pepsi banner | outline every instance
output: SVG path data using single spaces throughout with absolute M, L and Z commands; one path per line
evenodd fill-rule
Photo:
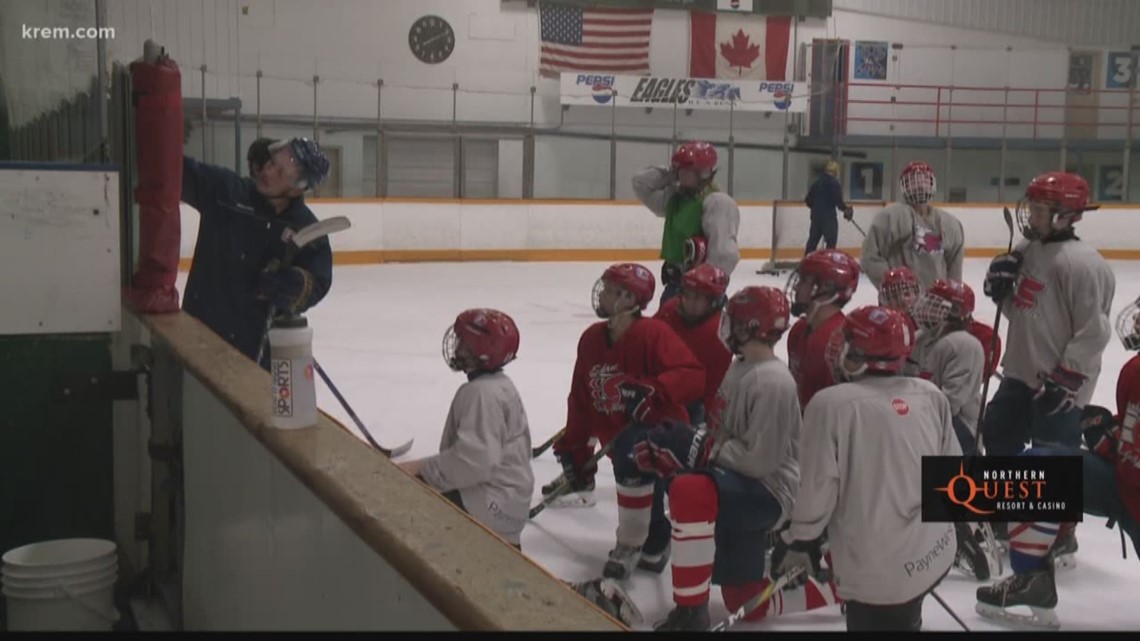
M 810 95 L 808 83 L 774 81 L 738 80 L 650 76 L 632 76 L 580 73 L 561 73 L 561 105 L 606 106 L 628 107 L 677 107 L 681 109 L 762 112 L 805 112 Z

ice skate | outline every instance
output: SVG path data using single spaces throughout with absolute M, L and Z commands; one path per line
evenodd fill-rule
M 701 632 L 708 631 L 710 624 L 710 619 L 707 603 L 695 606 L 675 606 L 666 619 L 660 622 L 655 626 L 654 631 L 661 632 Z
M 1044 569 L 1022 574 L 1016 574 L 991 585 L 978 588 L 976 595 L 977 599 L 976 612 L 983 617 L 1015 624 L 1055 630 L 1061 628 L 1054 609 L 1058 601 L 1052 564 L 1047 564 Z M 1010 610 L 1017 606 L 1022 606 L 1022 610 L 1028 607 L 1029 613 Z
M 610 615 L 620 620 L 627 626 L 633 626 L 641 624 L 643 620 L 642 615 L 629 595 L 615 581 L 604 578 L 600 578 L 576 583 L 568 583 L 572 589 Z
M 594 496 L 595 482 L 592 478 L 587 482 L 576 482 L 572 484 L 571 489 L 553 500 L 547 507 L 552 509 L 581 508 L 593 507 L 597 502 Z M 542 493 L 545 498 L 558 487 L 560 481 L 556 480 L 542 487 Z
M 658 552 L 653 553 L 643 550 L 641 551 L 637 567 L 654 573 L 659 574 L 666 568 L 669 562 L 671 551 L 671 543 L 667 542 L 664 548 Z
M 618 543 L 616 547 L 609 552 L 609 559 L 604 566 L 603 577 L 622 581 L 628 579 L 641 559 L 641 546 L 632 546 Z

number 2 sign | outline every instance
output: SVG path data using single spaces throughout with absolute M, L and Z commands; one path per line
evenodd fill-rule
M 1106 80 L 1105 87 L 1109 89 L 1126 89 L 1134 86 L 1137 72 L 1137 60 L 1135 52 L 1127 51 L 1120 52 L 1109 52 L 1106 67 Z
M 1119 201 L 1123 200 L 1123 165 L 1102 165 L 1099 167 L 1097 200 L 1102 201 Z

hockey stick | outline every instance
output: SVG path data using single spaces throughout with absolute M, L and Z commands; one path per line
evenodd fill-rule
M 966 625 L 935 590 L 931 590 L 931 594 L 965 631 L 970 632 L 970 630 Z
M 865 232 L 858 223 L 857 223 L 852 219 L 845 219 L 849 222 L 855 226 L 855 227 L 860 233 L 864 238 L 866 238 L 866 234 Z
M 983 432 L 984 420 L 988 403 L 988 391 L 989 383 L 992 377 L 986 377 L 983 385 L 982 396 L 982 405 L 979 413 L 976 450 L 980 455 L 983 451 Z M 993 332 L 991 339 L 990 354 L 996 354 L 999 337 L 1000 324 L 1004 302 L 1009 296 L 1005 296 L 997 304 L 997 309 Z M 1003 216 L 1009 232 L 1009 240 L 1007 253 L 1012 253 L 1012 249 L 1014 237 L 1014 225 L 1012 215 L 1008 207 L 1003 207 Z
M 395 458 L 401 456 L 409 451 L 413 445 L 414 439 L 391 449 L 382 447 L 372 436 L 361 420 L 351 407 L 319 363 L 313 358 L 312 363 L 319 375 L 350 416 L 357 427 L 374 448 L 388 458 Z
M 280 269 L 286 269 L 291 265 L 297 253 L 314 240 L 349 228 L 351 224 L 348 218 L 344 216 L 337 216 L 311 224 L 298 231 L 288 228 L 283 231 L 283 239 L 287 244 L 285 255 L 280 264 Z M 262 336 L 256 360 L 260 367 L 268 341 L 269 332 L 272 326 L 273 319 L 276 314 L 276 307 L 271 303 L 267 312 L 265 327 Z
M 532 458 L 537 458 L 553 445 L 555 441 L 561 437 L 567 429 L 564 427 L 546 441 L 537 447 L 532 449 Z
M 570 490 L 571 486 L 570 480 L 564 473 L 558 477 L 558 485 L 548 494 L 544 496 L 543 500 L 532 508 L 529 513 L 529 518 L 533 519 L 537 515 L 547 508 L 552 502 Z M 587 470 L 596 465 L 611 449 L 616 439 L 608 443 L 586 461 L 582 468 Z
M 775 592 L 782 589 L 791 580 L 804 571 L 804 567 L 797 567 L 782 575 L 759 594 L 751 599 L 734 612 L 726 619 L 709 629 L 710 632 L 722 632 L 749 615 L 757 608 L 769 600 Z

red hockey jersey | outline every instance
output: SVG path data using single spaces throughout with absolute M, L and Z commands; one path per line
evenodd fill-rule
M 653 317 L 637 319 L 614 344 L 610 344 L 606 322 L 592 324 L 581 336 L 568 401 L 566 432 L 553 446 L 556 453 L 571 452 L 580 465 L 590 456 L 588 441 L 595 436 L 603 447 L 631 422 L 627 414 L 617 386 L 626 377 L 652 385 L 655 390 L 653 406 L 661 419 L 688 420 L 686 405 L 700 399 L 704 391 L 705 377 L 704 368 L 686 345 L 666 323 Z
M 1116 456 L 1116 475 L 1117 485 L 1123 501 L 1133 518 L 1140 520 L 1140 443 L 1137 439 L 1137 424 L 1140 419 L 1140 355 L 1136 355 L 1124 365 L 1118 379 L 1116 396 L 1118 412 L 1116 419 L 1118 427 L 1113 430 L 1117 445 Z
M 697 325 L 691 326 L 682 316 L 679 310 L 680 297 L 673 297 L 664 303 L 654 317 L 667 323 L 690 349 L 705 369 L 705 386 L 703 399 L 706 412 L 711 419 L 714 410 L 719 387 L 732 361 L 732 354 L 720 339 L 719 334 L 720 314 L 714 314 Z M 714 427 L 710 421 L 710 427 Z
M 811 398 L 819 391 L 836 383 L 832 370 L 824 358 L 829 341 L 833 333 L 839 331 L 845 319 L 843 312 L 838 312 L 814 329 L 809 329 L 806 318 L 800 318 L 789 331 L 788 340 L 788 362 L 799 391 L 801 408 L 806 407 Z
M 981 342 L 983 347 L 983 352 L 985 356 L 984 375 L 987 378 L 993 375 L 997 366 L 1000 362 L 1001 352 L 1001 342 L 1000 335 L 997 339 L 996 344 L 990 345 L 994 337 L 994 332 L 992 327 L 979 321 L 973 320 L 966 330 Z M 995 348 L 991 354 L 991 346 Z

